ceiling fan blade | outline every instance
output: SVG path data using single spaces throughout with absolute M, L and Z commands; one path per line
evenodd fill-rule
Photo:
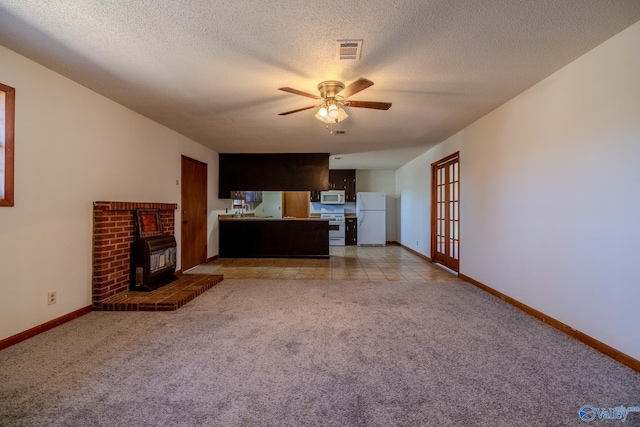
M 317 95 L 315 95 L 300 91 L 292 88 L 286 87 L 282 87 L 277 89 L 280 90 L 294 94 L 295 94 L 307 97 L 317 100 L 321 98 Z
M 357 101 L 350 100 L 344 104 L 350 107 L 366 108 L 384 110 L 388 110 L 392 105 L 392 103 L 384 102 Z
M 346 99 L 350 96 L 359 92 L 373 85 L 374 83 L 368 79 L 360 78 L 344 88 L 338 94 Z
M 307 110 L 315 107 L 317 107 L 314 105 L 290 111 L 287 112 L 277 114 L 282 116 L 298 112 Z

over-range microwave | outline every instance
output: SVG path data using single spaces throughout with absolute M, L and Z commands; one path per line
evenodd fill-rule
M 320 194 L 320 204 L 345 204 L 345 190 L 332 190 L 330 191 L 322 191 Z

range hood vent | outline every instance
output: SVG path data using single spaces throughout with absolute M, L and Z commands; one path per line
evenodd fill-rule
M 338 51 L 340 60 L 359 60 L 361 55 L 362 40 L 338 40 Z

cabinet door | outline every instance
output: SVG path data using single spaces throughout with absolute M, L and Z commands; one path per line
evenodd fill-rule
M 340 171 L 334 170 L 330 170 L 329 173 L 329 189 L 331 190 L 340 189 L 339 174 Z
M 262 201 L 262 192 L 260 191 L 246 191 L 246 202 L 251 203 L 261 203 Z
M 347 218 L 345 221 L 345 245 L 357 245 L 357 218 Z
M 330 188 L 333 190 L 346 190 L 347 182 L 347 172 L 349 171 L 343 170 L 329 170 L 330 184 Z
M 346 201 L 356 201 L 355 176 L 355 170 L 329 170 L 329 177 L 330 183 L 329 188 L 332 190 L 345 190 L 345 197 Z
M 345 178 L 346 178 L 345 185 L 345 197 L 346 201 L 356 201 L 356 177 L 355 170 L 347 170 Z
M 231 198 L 235 200 L 246 200 L 246 191 L 231 191 Z

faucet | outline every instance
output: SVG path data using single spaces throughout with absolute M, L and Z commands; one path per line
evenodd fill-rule
M 248 214 L 249 206 L 248 204 L 245 204 L 235 211 L 234 216 L 238 218 L 244 217 L 246 212 L 246 214 Z M 247 212 L 244 211 L 246 210 Z

